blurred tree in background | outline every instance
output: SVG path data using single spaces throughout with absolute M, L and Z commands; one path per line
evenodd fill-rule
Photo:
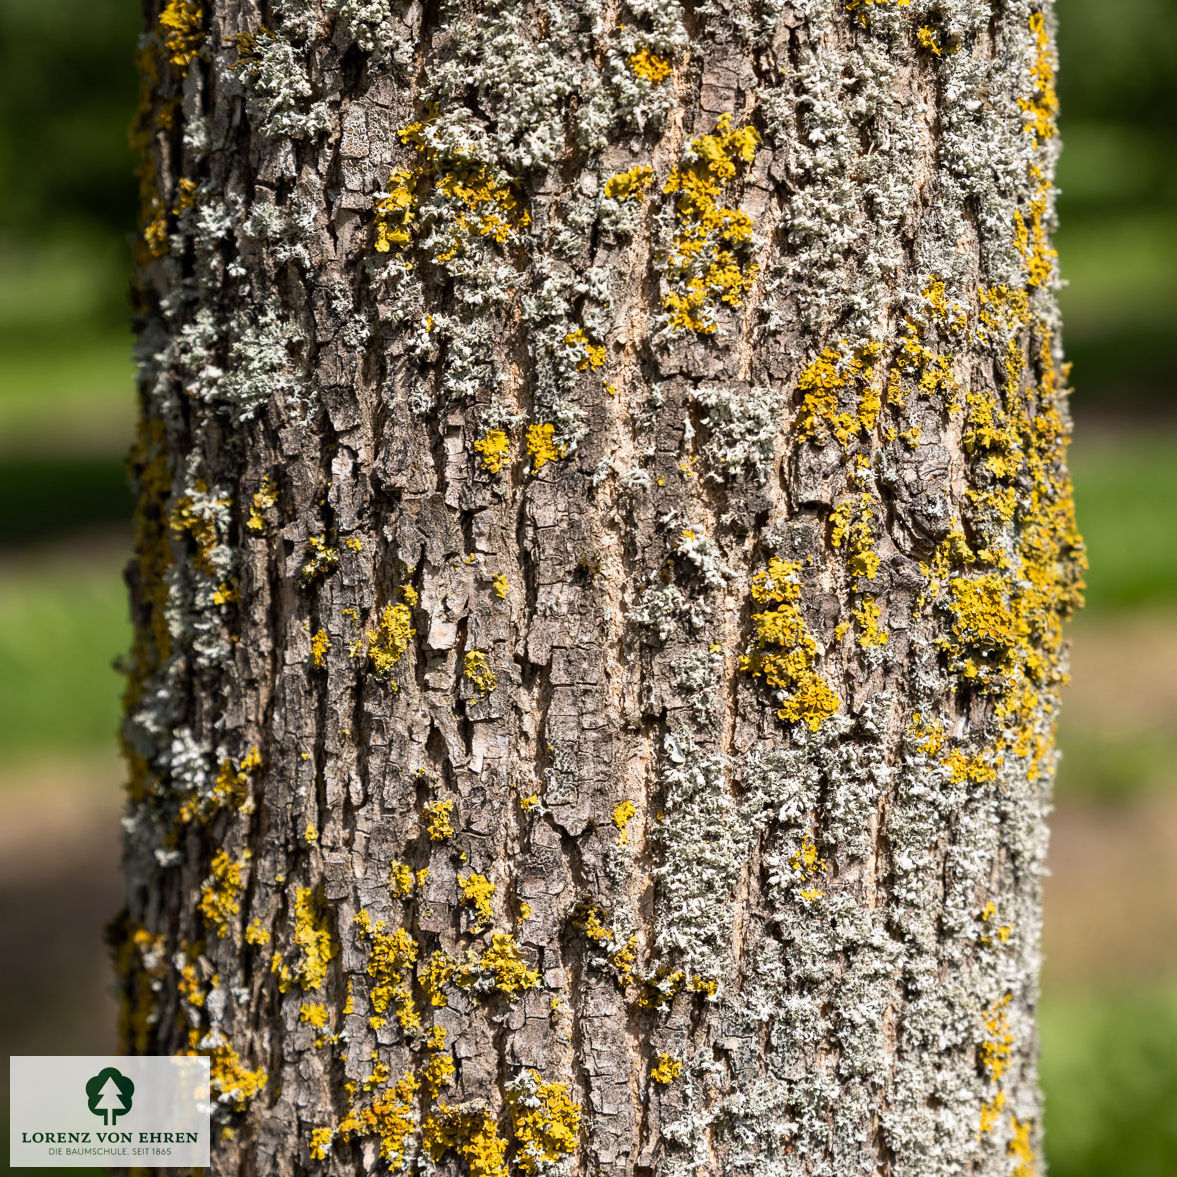
M 1073 465 L 1080 520 L 1091 554 L 1089 609 L 1076 630 L 1076 694 L 1064 706 L 1056 872 L 1089 888 L 1048 908 L 1046 980 L 1042 1015 L 1048 1151 L 1053 1177 L 1167 1177 L 1177 1171 L 1177 928 L 1171 909 L 1109 946 L 1126 881 L 1113 851 L 1121 838 L 1126 863 L 1142 859 L 1140 833 L 1177 828 L 1177 739 L 1172 730 L 1177 623 L 1177 422 L 1173 415 L 1169 349 L 1177 330 L 1177 4 L 1172 0 L 1056 0 L 1061 64 L 1060 265 L 1070 285 L 1061 298 L 1079 422 Z M 101 811 L 112 848 L 118 819 L 111 798 L 120 775 L 113 753 L 120 681 L 109 665 L 129 644 L 121 571 L 129 546 L 130 499 L 121 466 L 133 415 L 127 287 L 136 196 L 126 132 L 137 97 L 133 61 L 140 14 L 129 0 L 3 0 L 0 9 L 0 348 L 0 823 L 47 864 L 31 891 L 14 890 L 0 868 L 1 955 L 19 960 L 16 912 L 60 900 L 52 921 L 31 920 L 29 936 L 56 925 L 62 938 L 93 939 L 93 959 L 68 958 L 71 969 L 101 995 L 99 924 L 120 902 L 112 849 L 67 841 L 65 825 Z M 12 1052 L 102 1050 L 95 1005 L 59 981 L 66 959 L 51 950 L 45 975 L 7 968 L 0 996 L 0 1041 Z M 21 797 L 36 787 L 42 814 L 50 795 L 69 799 L 52 810 L 53 842 L 42 846 L 20 832 Z M 45 873 L 57 858 L 67 859 L 81 884 Z
M 1171 0 L 1118 0 L 1113 5 L 1093 0 L 1058 0 L 1061 116 L 1064 149 L 1058 179 L 1060 188 L 1058 245 L 1063 276 L 1072 284 L 1062 299 L 1068 350 L 1075 367 L 1077 413 L 1091 407 L 1121 413 L 1128 402 L 1139 411 L 1168 411 L 1171 395 L 1168 354 L 1177 324 L 1177 8 Z

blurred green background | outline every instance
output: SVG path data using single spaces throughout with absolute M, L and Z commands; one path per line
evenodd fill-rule
M 1092 560 L 1088 609 L 1074 626 L 1073 678 L 1060 735 L 1063 752 L 1048 890 L 1041 1025 L 1048 1157 L 1054 1177 L 1173 1177 L 1177 1170 L 1177 448 L 1170 355 L 1177 331 L 1177 14 L 1173 0 L 1057 0 L 1062 68 L 1061 258 L 1067 345 L 1074 367 L 1076 434 L 1073 461 L 1079 512 Z M 110 664 L 129 644 L 121 571 L 129 548 L 129 499 L 121 467 L 133 413 L 126 291 L 135 193 L 126 138 L 136 90 L 131 61 L 139 13 L 128 0 L 3 0 L 0 10 L 0 275 L 0 959 L 0 1039 L 8 1053 L 84 1053 L 113 1047 L 101 924 L 118 906 L 117 846 L 119 769 L 113 745 L 121 683 Z

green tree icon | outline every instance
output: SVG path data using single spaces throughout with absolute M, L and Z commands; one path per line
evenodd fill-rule
M 113 1067 L 107 1067 L 87 1081 L 85 1087 L 89 1110 L 96 1115 L 103 1115 L 106 1127 L 115 1124 L 118 1117 L 125 1114 L 131 1110 L 134 1091 L 134 1084 L 132 1080 Z

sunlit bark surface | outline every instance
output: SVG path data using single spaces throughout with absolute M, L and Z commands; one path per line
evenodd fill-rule
M 1065 467 L 1068 428 L 1051 244 L 1056 105 L 1051 13 L 1021 0 L 540 0 L 423 4 L 389 0 L 148 0 L 141 54 L 142 235 L 136 286 L 142 430 L 130 460 L 138 501 L 125 736 L 127 911 L 115 928 L 129 1050 L 212 1055 L 217 1173 L 819 1177 L 1036 1174 L 1040 1132 L 1034 1037 L 1040 892 L 1065 617 L 1080 600 L 1083 561 Z

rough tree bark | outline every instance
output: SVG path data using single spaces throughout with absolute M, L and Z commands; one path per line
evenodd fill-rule
M 1034 1026 L 1042 870 L 1065 615 L 1079 602 L 1083 561 L 1064 463 L 1068 431 L 1051 246 L 1056 105 L 1051 13 L 1026 0 L 269 0 L 146 0 L 139 140 L 144 228 L 137 285 L 142 430 L 130 461 L 139 499 L 131 583 L 138 638 L 127 669 L 127 913 L 115 924 L 129 1050 L 213 1056 L 217 1172 L 658 1175 L 1034 1174 L 1040 1141 Z

